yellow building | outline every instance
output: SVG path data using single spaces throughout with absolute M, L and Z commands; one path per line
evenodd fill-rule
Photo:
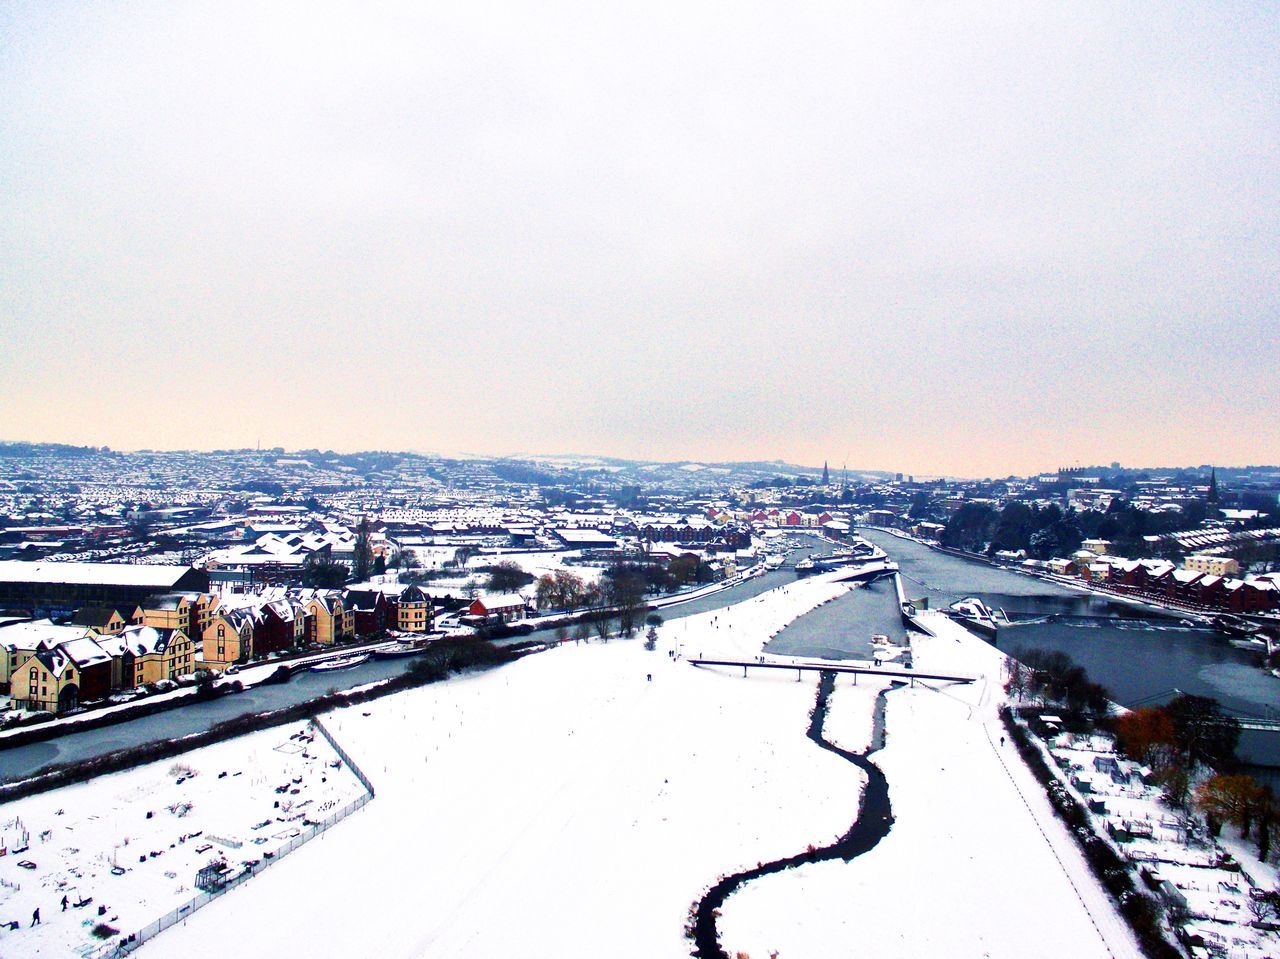
M 232 664 L 244 662 L 254 655 L 253 642 L 256 617 L 251 609 L 224 609 L 217 610 L 202 635 L 202 658 L 198 665 L 204 668 L 223 670 Z
M 432 606 L 427 596 L 421 588 L 416 585 L 410 585 L 402 591 L 396 602 L 396 616 L 393 628 L 401 631 L 414 632 L 427 632 L 433 627 Z
M 336 592 L 317 592 L 305 601 L 304 606 L 308 633 L 307 637 L 309 642 L 327 645 L 354 639 L 354 612 L 345 608 L 341 595 Z
M 118 635 L 130 622 L 121 611 L 113 607 L 97 606 L 87 606 L 79 609 L 70 623 L 74 626 L 80 627 L 96 635 Z
M 82 700 L 104 699 L 110 692 L 111 658 L 91 637 L 80 637 L 49 648 L 41 648 L 15 666 L 11 679 L 11 695 L 16 704 L 28 709 L 61 713 L 78 707 Z
M 149 599 L 144 605 L 137 608 L 133 616 L 133 624 L 149 626 L 158 629 L 173 629 L 180 630 L 189 637 L 202 635 L 211 623 L 219 605 L 219 598 L 213 594 L 192 592 L 163 594 Z
M 78 627 L 56 625 L 47 619 L 28 622 L 18 622 L 0 628 L 0 687 L 8 688 L 12 674 L 20 664 L 40 650 L 52 650 L 60 644 L 86 636 L 86 630 Z
M 55 655 L 50 651 L 42 650 L 27 658 L 14 671 L 11 678 L 11 696 L 16 704 L 28 709 L 52 712 L 61 712 L 78 705 L 79 674 L 74 664 L 65 657 Z
M 125 643 L 126 665 L 132 659 L 131 669 L 122 677 L 124 686 L 138 686 L 166 680 L 173 680 L 182 675 L 193 673 L 196 668 L 195 656 L 196 646 L 184 631 L 178 629 L 158 628 L 145 625 L 137 625 L 126 628 L 119 636 Z
M 1206 554 L 1197 554 L 1184 558 L 1184 569 L 1216 576 L 1233 576 L 1238 575 L 1240 570 L 1239 563 L 1234 559 L 1228 557 Z

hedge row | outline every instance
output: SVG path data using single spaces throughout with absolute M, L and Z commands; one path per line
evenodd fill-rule
M 245 734 L 309 718 L 337 707 L 365 702 L 438 681 L 469 667 L 489 667 L 520 658 L 524 653 L 504 650 L 485 643 L 468 640 L 453 645 L 446 641 L 425 654 L 404 673 L 370 688 L 346 692 L 333 692 L 305 702 L 271 711 L 245 715 L 219 723 L 202 732 L 172 740 L 162 740 L 125 748 L 85 760 L 51 766 L 29 779 L 0 786 L 0 803 L 6 802 L 172 757 Z
M 1044 788 L 1055 812 L 1069 828 L 1094 873 L 1106 889 L 1133 930 L 1145 954 L 1151 959 L 1182 959 L 1182 953 L 1170 943 L 1163 931 L 1161 906 L 1137 887 L 1127 862 L 1103 839 L 1095 832 L 1085 809 L 1055 775 L 1025 728 L 1015 720 L 1011 709 L 1006 706 L 1000 712 L 1002 720 L 1021 757 Z

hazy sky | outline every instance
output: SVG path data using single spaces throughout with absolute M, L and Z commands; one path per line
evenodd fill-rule
M 1078 463 L 1280 462 L 1280 11 L 1271 3 L 906 3 L 381 5 L 301 3 L 37 3 L 0 2 L 0 437 L 160 448 L 247 446 L 596 453 L 659 459 L 773 458 L 925 473 L 1004 474 Z

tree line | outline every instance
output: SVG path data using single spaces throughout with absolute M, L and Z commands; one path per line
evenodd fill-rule
M 1110 541 L 1115 554 L 1133 558 L 1160 557 L 1177 558 L 1181 551 L 1174 540 L 1153 545 L 1143 537 L 1159 536 L 1196 527 L 1206 516 L 1204 503 L 1192 503 L 1178 513 L 1154 513 L 1140 509 L 1123 500 L 1114 500 L 1106 510 L 1065 511 L 1055 504 L 1042 506 L 1013 500 L 1000 509 L 986 503 L 966 503 L 947 520 L 939 541 L 947 547 L 991 555 L 999 551 L 1023 551 L 1031 558 L 1044 559 L 1068 555 L 1079 549 L 1084 539 L 1104 539 Z

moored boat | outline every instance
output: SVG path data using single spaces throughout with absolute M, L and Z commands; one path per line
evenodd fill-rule
M 406 643 L 401 642 L 394 645 L 373 650 L 371 654 L 375 659 L 392 659 L 418 655 L 426 651 L 426 644 Z
M 369 654 L 354 654 L 343 656 L 313 664 L 308 668 L 312 671 L 320 671 L 324 672 L 341 670 L 353 668 L 363 664 L 370 658 Z

